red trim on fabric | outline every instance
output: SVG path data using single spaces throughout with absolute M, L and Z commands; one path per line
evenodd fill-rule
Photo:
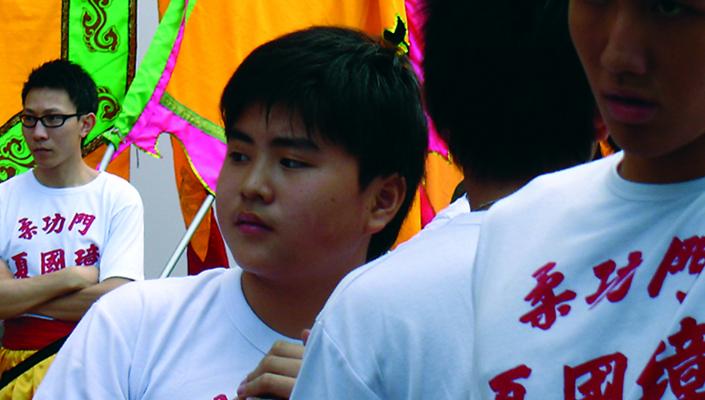
M 30 317 L 18 317 L 20 318 L 9 319 L 4 321 L 4 336 L 2 340 L 3 347 L 12 350 L 35 350 L 40 349 L 53 342 L 71 333 L 77 323 L 72 321 L 52 320 L 48 320 Z
M 228 268 L 229 264 L 222 235 L 216 223 L 215 215 L 212 208 L 210 211 L 210 219 L 211 223 L 209 235 L 208 248 L 205 259 L 201 260 L 190 244 L 187 248 L 187 265 L 188 275 L 196 275 L 207 269 L 222 267 Z

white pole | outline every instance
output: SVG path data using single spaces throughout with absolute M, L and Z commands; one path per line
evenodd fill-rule
M 116 150 L 113 144 L 111 143 L 107 143 L 106 146 L 106 150 L 104 154 L 98 169 L 100 171 L 106 171 L 109 164 Z
M 165 278 L 170 276 L 174 269 L 177 262 L 187 247 L 189 242 L 208 211 L 209 211 L 215 199 L 215 195 L 209 194 L 204 200 L 201 206 L 175 250 L 162 272 L 160 278 Z

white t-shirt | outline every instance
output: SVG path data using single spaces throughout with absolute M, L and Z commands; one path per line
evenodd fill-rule
M 143 281 L 124 285 L 102 297 L 86 314 L 59 353 L 39 388 L 35 399 L 55 399 L 59 396 L 68 399 L 190 399 L 223 400 L 234 398 L 239 384 L 256 366 L 276 340 L 297 341 L 278 334 L 263 323 L 250 308 L 241 290 L 241 269 L 218 269 L 204 271 L 196 276 Z
M 514 195 L 495 205 L 488 213 L 480 235 L 474 279 L 476 376 L 470 384 L 477 389 L 476 398 L 555 399 L 688 399 L 703 398 L 705 375 L 705 284 L 699 276 L 705 264 L 705 178 L 674 184 L 641 184 L 623 180 L 616 170 L 622 154 L 537 178 Z
M 442 226 L 457 216 L 466 214 L 470 212 L 470 203 L 466 195 L 463 195 L 436 214 L 432 220 L 428 224 L 423 227 L 423 230 L 432 230 Z
M 479 228 L 484 211 L 459 215 L 435 229 L 424 230 L 389 254 L 351 272 L 338 286 L 317 319 L 307 345 L 303 365 L 291 399 L 337 399 L 466 399 L 470 395 L 466 380 L 471 376 L 472 314 L 470 291 L 471 268 Z
M 0 258 L 5 261 L 16 279 L 38 276 L 76 265 L 97 266 L 100 271 L 100 282 L 113 276 L 137 280 L 143 279 L 144 230 L 142 201 L 136 189 L 120 177 L 104 172 L 88 183 L 77 187 L 55 188 L 43 186 L 35 177 L 31 170 L 0 184 Z

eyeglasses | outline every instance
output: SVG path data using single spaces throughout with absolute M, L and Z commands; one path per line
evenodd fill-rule
M 53 114 L 45 115 L 41 117 L 37 117 L 25 114 L 20 115 L 20 119 L 23 126 L 27 128 L 31 128 L 35 127 L 38 121 L 41 121 L 42 125 L 47 128 L 54 128 L 62 126 L 66 120 L 72 117 L 79 117 L 84 114 L 77 113 L 75 114 L 66 115 L 64 114 Z

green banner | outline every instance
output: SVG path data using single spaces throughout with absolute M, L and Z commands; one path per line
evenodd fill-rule
M 33 159 L 31 153 L 24 139 L 19 121 L 19 113 L 8 121 L 7 123 L 0 127 L 0 182 L 4 181 L 27 170 L 32 167 Z
M 121 110 L 121 103 L 134 76 L 135 70 L 136 30 L 136 0 L 64 0 L 64 13 L 62 33 L 62 58 L 68 59 L 81 65 L 91 74 L 98 87 L 99 103 L 96 126 L 84 140 L 84 156 L 103 143 L 101 134 L 113 126 L 114 121 Z

